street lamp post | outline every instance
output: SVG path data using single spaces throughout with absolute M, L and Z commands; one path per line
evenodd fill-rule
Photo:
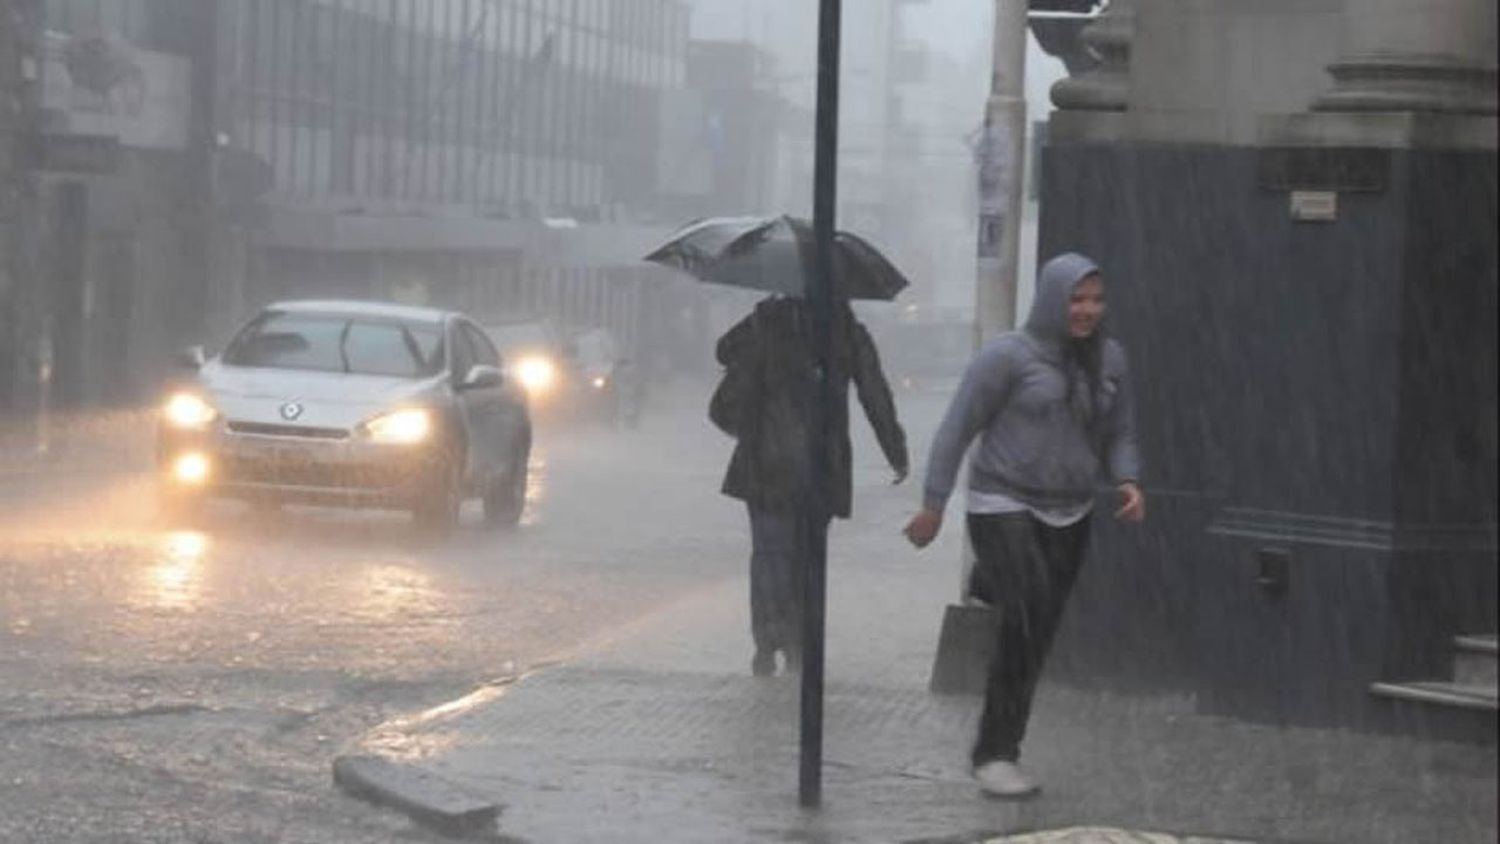
M 827 525 L 831 502 L 827 500 L 832 411 L 831 330 L 833 303 L 833 241 L 835 221 L 841 0 L 820 0 L 813 212 L 814 266 L 809 293 L 813 326 L 813 345 L 819 376 L 816 395 L 811 397 L 814 436 L 811 440 L 814 493 L 806 516 L 804 536 L 808 552 L 804 575 L 803 650 L 800 705 L 801 722 L 799 804 L 807 808 L 818 807 L 821 796 L 825 612 L 826 602 Z

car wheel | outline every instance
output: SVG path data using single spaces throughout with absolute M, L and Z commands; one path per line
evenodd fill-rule
M 438 538 L 446 536 L 456 527 L 463 498 L 459 473 L 450 461 L 434 472 L 435 476 L 413 507 L 412 512 L 414 524 L 423 535 Z
M 501 527 L 512 527 L 518 524 L 524 509 L 528 479 L 529 442 L 522 442 L 515 450 L 508 471 L 496 475 L 487 486 L 483 500 L 485 519 L 491 525 Z

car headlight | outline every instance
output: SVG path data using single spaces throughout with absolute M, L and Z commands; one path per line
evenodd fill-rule
M 608 383 L 608 380 L 606 376 L 594 376 L 591 381 L 592 386 L 596 389 L 602 389 L 606 387 Z
M 556 367 L 550 359 L 540 356 L 531 356 L 519 361 L 516 368 L 516 374 L 521 384 L 529 393 L 536 394 L 545 392 L 553 387 L 556 379 Z
M 408 445 L 424 442 L 430 438 L 433 428 L 431 412 L 420 408 L 409 408 L 391 412 L 374 418 L 365 423 L 364 428 L 371 440 L 380 443 L 402 445 Z
M 187 430 L 203 430 L 218 416 L 217 410 L 199 395 L 189 392 L 180 392 L 171 396 L 162 408 L 163 419 L 172 427 Z
M 207 455 L 200 452 L 188 452 L 178 456 L 173 462 L 171 468 L 172 476 L 180 483 L 186 486 L 200 486 L 207 481 L 212 471 L 212 465 Z

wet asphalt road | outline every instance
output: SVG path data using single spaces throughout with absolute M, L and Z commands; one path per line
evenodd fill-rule
M 404 515 L 300 509 L 261 513 L 233 504 L 215 508 L 199 532 L 169 531 L 155 517 L 149 476 L 138 468 L 94 466 L 82 474 L 0 480 L 0 796 L 0 842 L 353 842 L 432 839 L 402 817 L 347 798 L 330 785 L 330 761 L 359 734 L 390 717 L 440 703 L 588 646 L 683 593 L 719 582 L 742 568 L 743 515 L 715 492 L 728 445 L 696 415 L 700 397 L 690 389 L 675 412 L 660 410 L 637 431 L 579 427 L 539 432 L 527 513 L 516 531 L 486 529 L 472 503 L 456 536 L 436 545 L 414 538 Z M 694 531 L 673 529 L 691 519 Z

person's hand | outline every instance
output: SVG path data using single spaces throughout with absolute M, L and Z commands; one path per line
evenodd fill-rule
M 923 548 L 932 542 L 937 535 L 942 525 L 942 513 L 924 509 L 914 515 L 903 531 L 907 539 L 917 548 Z
M 908 476 L 909 472 L 909 467 L 905 465 L 893 467 L 893 476 L 892 485 L 900 485 Z
M 1146 517 L 1145 498 L 1139 487 L 1134 482 L 1126 482 L 1117 488 L 1122 497 L 1122 506 L 1116 511 L 1115 518 L 1128 523 L 1141 523 Z

